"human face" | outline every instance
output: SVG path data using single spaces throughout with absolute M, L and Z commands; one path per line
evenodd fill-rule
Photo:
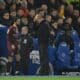
M 58 24 L 59 23 L 56 22 L 52 23 L 52 27 L 54 27 L 54 29 L 58 29 Z
M 22 27 L 21 31 L 22 35 L 27 35 L 28 33 L 28 28 L 26 27 Z
M 48 22 L 51 22 L 52 18 L 49 14 L 48 16 L 47 14 L 46 19 Z
M 36 13 L 35 10 L 31 10 L 29 13 L 30 16 L 33 17 L 34 17 Z
M 4 19 L 9 20 L 9 13 L 5 13 L 3 16 Z
M 58 11 L 57 10 L 53 10 L 51 13 L 52 16 L 57 16 L 58 15 Z
M 55 2 L 55 0 L 50 0 L 50 1 L 53 5 Z
M 16 17 L 16 11 L 13 11 L 9 14 L 13 17 Z
M 22 9 L 19 9 L 17 13 L 19 16 L 23 16 L 24 12 Z
M 79 16 L 79 11 L 78 10 L 74 10 L 73 15 L 77 17 Z
M 63 19 L 58 19 L 58 24 L 63 24 Z
M 34 4 L 34 0 L 29 0 L 27 1 L 31 4 Z
M 29 24 L 28 23 L 28 19 L 24 17 L 24 18 L 21 19 L 22 23 L 25 25 Z
M 72 18 L 68 18 L 66 21 L 66 23 L 71 24 L 72 24 Z
M 45 11 L 47 11 L 48 8 L 46 4 L 42 4 L 44 5 L 41 5 L 41 9 Z
M 17 25 L 20 25 L 20 19 L 17 19 L 16 22 Z

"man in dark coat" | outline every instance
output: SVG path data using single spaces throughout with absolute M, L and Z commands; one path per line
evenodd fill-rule
M 38 36 L 39 48 L 40 56 L 40 60 L 41 66 L 40 75 L 48 75 L 49 73 L 49 67 L 48 63 L 49 65 L 48 60 L 48 51 L 49 37 L 49 26 L 48 26 L 46 21 L 45 21 L 44 17 L 39 14 L 38 16 L 37 14 L 37 21 L 39 24 L 38 28 L 39 26 L 38 32 Z

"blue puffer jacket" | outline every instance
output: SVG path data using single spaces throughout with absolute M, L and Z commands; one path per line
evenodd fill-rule
M 7 27 L 0 24 L 0 57 L 7 57 L 8 55 L 7 40 Z

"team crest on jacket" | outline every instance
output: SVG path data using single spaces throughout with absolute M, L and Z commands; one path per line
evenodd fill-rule
M 27 43 L 27 39 L 24 39 L 23 43 L 26 44 Z

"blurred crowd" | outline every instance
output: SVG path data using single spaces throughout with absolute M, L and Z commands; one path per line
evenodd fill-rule
M 6 26 L 7 31 L 6 34 L 7 32 L 8 53 L 7 58 L 8 56 L 7 70 L 7 74 L 10 74 L 11 68 L 11 67 L 13 60 L 14 54 L 16 58 L 16 70 L 15 74 L 19 73 L 20 60 L 24 63 L 23 66 L 25 71 L 25 67 L 28 67 L 28 59 L 29 55 L 28 55 L 33 49 L 32 37 L 33 38 L 37 38 L 39 39 L 40 47 L 41 49 L 41 47 L 45 49 L 45 47 L 43 46 L 47 46 L 49 43 L 52 46 L 58 47 L 59 44 L 64 41 L 67 42 L 68 45 L 71 51 L 73 51 L 74 45 L 73 41 L 71 37 L 71 32 L 72 30 L 76 30 L 80 38 L 80 3 L 76 2 L 76 0 L 74 0 L 75 2 L 68 3 L 68 0 L 0 0 L 0 26 L 2 25 Z M 57 39 L 57 35 L 61 32 L 65 33 L 64 34 L 59 36 Z M 41 50 L 44 54 L 44 52 L 48 53 L 46 51 Z M 25 52 L 27 53 L 23 55 L 20 53 L 25 53 Z M 24 58 L 22 60 L 21 57 L 22 57 Z M 47 26 L 48 28 L 44 27 Z M 42 60 L 44 59 L 42 58 L 41 58 Z M 41 28 L 39 27 L 42 26 Z M 42 44 L 43 44 L 45 45 L 41 45 Z M 46 70 L 48 71 L 47 68 Z M 0 57 L 2 57 L 1 55 Z

